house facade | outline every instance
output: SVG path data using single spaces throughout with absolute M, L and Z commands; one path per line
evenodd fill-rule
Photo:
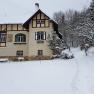
M 52 57 L 53 53 L 51 49 L 49 48 L 49 44 L 48 39 L 52 37 L 52 32 L 59 30 L 57 28 L 57 23 L 54 21 L 42 11 L 40 9 L 36 9 L 38 10 L 28 19 L 27 20 L 27 21 L 22 24 L 17 23 L 5 24 L 7 23 L 3 24 L 0 24 L 0 58 L 7 58 L 11 60 L 17 60 L 18 57 L 22 57 L 26 60 L 30 60 L 43 59 L 50 59 Z

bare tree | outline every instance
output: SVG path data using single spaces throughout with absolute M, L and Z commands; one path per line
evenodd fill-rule
M 58 30 L 62 35 L 63 36 L 63 40 L 68 47 L 73 46 L 71 47 L 76 47 L 82 45 L 89 44 L 89 46 L 94 46 L 94 0 L 92 0 L 92 1 L 89 7 L 88 8 L 84 8 L 83 10 L 79 12 L 77 11 L 69 10 L 64 13 L 60 11 L 61 12 L 58 12 L 54 13 L 54 17 L 55 21 L 57 21 L 59 29 Z
M 64 13 L 61 11 L 57 12 L 55 12 L 53 16 L 53 19 L 59 24 L 61 24 L 63 21 L 64 17 Z

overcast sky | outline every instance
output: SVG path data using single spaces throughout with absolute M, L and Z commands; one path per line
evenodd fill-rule
M 65 12 L 67 10 L 71 9 L 81 11 L 84 7 L 88 7 L 91 1 L 92 0 L 0 0 L 1 1 L 0 4 L 0 17 L 3 17 L 8 16 L 8 17 L 12 16 L 10 17 L 15 16 L 19 16 L 17 15 L 21 16 L 23 15 L 32 14 L 32 11 L 36 10 L 35 9 L 35 5 L 34 5 L 37 1 L 40 5 L 40 8 L 50 16 L 52 17 L 54 12 L 60 11 L 64 11 Z
M 28 11 L 31 11 L 29 10 L 34 9 L 34 5 L 36 1 L 37 2 L 40 4 L 40 8 L 46 11 L 47 11 L 48 14 L 51 15 L 56 11 L 61 11 L 59 10 L 65 11 L 69 9 L 79 10 L 79 11 L 85 7 L 87 7 L 90 3 L 91 0 L 10 0 L 13 1 L 20 6 L 22 6 L 24 8 Z

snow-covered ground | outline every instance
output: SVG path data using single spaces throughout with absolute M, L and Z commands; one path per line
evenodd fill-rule
M 77 49 L 72 49 L 72 53 L 73 52 L 75 57 L 74 59 L 66 60 L 61 59 L 51 60 L 46 61 L 46 60 L 42 61 L 38 61 L 20 62 L 16 62 L 4 63 L 0 63 L 0 94 L 94 94 L 94 56 L 94 48 L 90 49 L 88 52 L 88 56 L 85 56 L 85 53 L 80 51 L 79 48 L 75 48 Z

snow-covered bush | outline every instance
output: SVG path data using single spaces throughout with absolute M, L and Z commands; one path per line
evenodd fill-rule
M 60 57 L 62 56 L 60 55 L 53 55 L 51 59 L 61 58 Z
M 89 56 L 94 55 L 94 47 L 90 47 L 87 52 L 87 53 Z
M 65 50 L 66 51 L 62 51 L 61 56 L 62 59 L 70 59 L 74 58 L 74 56 L 71 51 Z

